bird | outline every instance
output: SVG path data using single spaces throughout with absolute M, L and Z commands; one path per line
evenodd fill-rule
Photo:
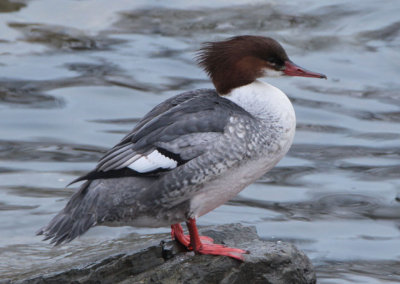
M 171 237 L 189 250 L 199 254 L 222 255 L 243 261 L 248 251 L 214 243 L 212 238 L 199 235 L 196 223 L 198 218 L 220 206 L 234 197 L 247 186 L 272 169 L 287 153 L 293 141 L 296 125 L 296 119 L 294 109 L 288 97 L 279 89 L 261 80 L 262 77 L 296 76 L 327 79 L 325 75 L 307 70 L 293 63 L 282 46 L 273 38 L 255 35 L 241 35 L 218 41 L 204 43 L 197 53 L 196 60 L 212 81 L 215 89 L 198 89 L 181 93 L 162 102 L 145 115 L 126 136 L 100 159 L 95 169 L 71 182 L 84 181 L 65 206 L 49 223 L 38 231 L 36 235 L 42 235 L 54 245 L 70 242 L 96 225 L 146 227 L 171 227 Z M 189 234 L 185 234 L 181 224 L 186 222 Z

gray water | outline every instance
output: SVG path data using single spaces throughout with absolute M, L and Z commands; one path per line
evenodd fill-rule
M 53 248 L 35 235 L 35 231 L 49 221 L 52 216 L 62 208 L 77 186 L 64 189 L 70 181 L 92 169 L 104 151 L 119 141 L 148 110 L 168 97 L 187 90 L 212 87 L 204 73 L 193 63 L 193 57 L 201 42 L 221 39 L 240 34 L 253 34 L 271 36 L 280 41 L 294 62 L 311 70 L 326 74 L 329 79 L 291 78 L 267 79 L 291 97 L 297 114 L 298 126 L 294 144 L 289 153 L 272 171 L 245 190 L 234 200 L 199 219 L 199 226 L 237 222 L 256 226 L 262 239 L 290 241 L 305 251 L 316 267 L 319 283 L 398 283 L 400 279 L 400 109 L 400 2 L 396 0 L 270 1 L 157 1 L 94 0 L 90 1 L 44 0 L 16 2 L 0 0 L 0 280 L 9 279 L 15 280 L 86 264 L 117 252 L 139 248 L 151 244 L 156 234 L 164 233 L 167 239 L 169 228 L 149 229 L 95 227 L 79 239 L 59 248 Z

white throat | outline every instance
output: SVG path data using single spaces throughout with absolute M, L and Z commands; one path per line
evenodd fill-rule
M 233 89 L 230 93 L 224 96 L 224 98 L 228 99 L 235 103 L 257 118 L 264 120 L 272 120 L 290 123 L 295 123 L 295 115 L 293 107 L 287 96 L 279 89 L 267 83 L 256 80 L 254 82 L 244 86 Z

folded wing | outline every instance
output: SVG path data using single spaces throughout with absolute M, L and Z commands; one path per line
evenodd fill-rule
M 159 105 L 149 112 L 127 136 L 107 153 L 99 162 L 95 170 L 77 180 L 93 179 L 129 175 L 150 175 L 171 170 L 199 156 L 209 149 L 219 139 L 224 135 L 224 130 L 231 116 L 235 113 L 249 114 L 238 106 L 230 101 L 221 97 L 213 90 L 198 90 L 191 92 L 187 92 L 172 98 Z

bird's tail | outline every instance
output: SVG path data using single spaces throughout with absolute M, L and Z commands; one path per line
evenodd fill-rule
M 90 184 L 91 186 L 91 181 L 86 181 L 81 187 L 72 197 L 63 210 L 58 213 L 49 223 L 48 225 L 40 229 L 36 234 L 45 236 L 44 240 L 48 240 L 51 239 L 51 244 L 58 245 L 69 242 L 86 232 L 90 228 L 96 225 L 97 220 L 96 211 L 96 206 L 98 195 L 95 190 L 88 193 Z

